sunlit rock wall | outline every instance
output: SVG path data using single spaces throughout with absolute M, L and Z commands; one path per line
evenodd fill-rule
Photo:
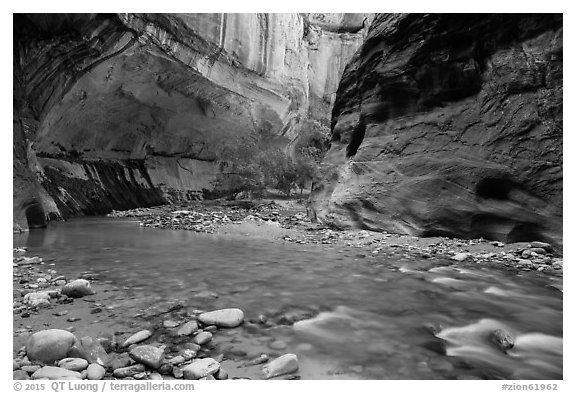
M 15 228 L 26 228 L 26 206 L 34 205 L 39 217 L 101 213 L 111 210 L 199 198 L 209 191 L 219 166 L 215 163 L 217 149 L 246 135 L 256 135 L 289 148 L 312 129 L 327 127 L 339 80 L 346 64 L 363 41 L 372 16 L 368 14 L 143 14 L 99 15 L 95 14 L 16 14 L 14 18 L 15 112 L 14 141 L 14 204 Z M 27 160 L 23 153 L 27 149 L 37 159 Z M 22 122 L 32 125 L 25 134 Z

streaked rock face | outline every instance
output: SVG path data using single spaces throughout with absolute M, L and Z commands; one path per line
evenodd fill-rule
M 256 133 L 275 143 L 286 145 L 295 143 L 314 127 L 326 127 L 340 77 L 346 64 L 363 41 L 371 15 L 356 14 L 98 14 L 15 15 L 14 132 L 14 198 L 15 228 L 24 228 L 30 221 L 42 226 L 48 214 L 67 216 L 163 203 L 167 201 L 197 198 L 210 189 L 218 167 L 214 162 L 216 149 L 240 136 Z
M 338 91 L 333 113 L 331 147 L 323 163 L 322 180 L 316 184 L 312 197 L 311 213 L 321 221 L 332 225 L 420 235 L 442 235 L 462 237 L 481 237 L 502 240 L 533 240 L 541 238 L 561 242 L 562 192 L 562 130 L 563 52 L 562 15 L 415 15 L 383 14 L 375 18 L 363 46 L 344 72 Z

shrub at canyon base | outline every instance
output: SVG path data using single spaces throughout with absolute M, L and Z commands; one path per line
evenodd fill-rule
M 317 165 L 315 159 L 317 152 L 309 149 L 300 149 L 296 159 L 291 158 L 288 154 L 279 148 L 263 147 L 254 140 L 248 139 L 238 139 L 235 144 L 224 146 L 219 153 L 219 159 L 221 172 L 217 177 L 214 184 L 217 195 L 225 196 L 234 199 L 244 192 L 253 198 L 262 197 L 267 187 L 276 189 L 289 197 L 293 189 L 299 187 L 300 195 L 315 175 Z

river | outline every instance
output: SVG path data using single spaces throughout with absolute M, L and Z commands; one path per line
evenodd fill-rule
M 193 232 L 142 228 L 136 221 L 104 218 L 83 218 L 50 225 L 47 229 L 14 236 L 14 246 L 27 246 L 31 255 L 39 255 L 48 260 L 53 259 L 59 274 L 76 278 L 81 272 L 92 271 L 103 283 L 120 288 L 140 303 L 176 299 L 184 301 L 187 307 L 207 309 L 237 307 L 244 310 L 247 321 L 283 310 L 312 311 L 316 316 L 288 325 L 254 328 L 259 325 L 246 323 L 215 340 L 215 353 L 241 349 L 248 356 L 261 352 L 296 353 L 300 361 L 300 376 L 304 379 L 562 379 L 563 294 L 562 278 L 533 271 L 514 272 L 438 259 L 427 260 L 407 256 L 393 249 L 385 250 L 376 257 L 358 258 L 358 251 L 342 247 L 293 244 L 239 236 L 198 234 Z M 505 354 L 486 338 L 494 329 L 503 329 L 515 336 L 515 346 Z M 231 361 L 231 375 L 242 376 L 244 371 Z M 435 337 L 430 330 L 441 329 Z

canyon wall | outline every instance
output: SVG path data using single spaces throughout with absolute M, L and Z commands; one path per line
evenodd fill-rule
M 310 214 L 328 225 L 429 236 L 481 237 L 507 241 L 543 239 L 559 243 L 562 235 L 562 110 L 563 70 L 562 15 L 536 15 L 380 14 L 373 20 L 365 42 L 345 70 L 337 94 L 332 116 L 330 149 L 322 165 L 322 175 L 312 191 Z
M 367 14 L 14 14 L 14 228 L 20 230 L 45 224 L 47 218 L 65 217 L 200 198 L 209 192 L 218 169 L 217 158 L 219 149 L 244 137 L 255 136 L 289 148 L 314 130 L 328 128 L 330 114 L 341 73 L 363 41 L 372 16 Z

